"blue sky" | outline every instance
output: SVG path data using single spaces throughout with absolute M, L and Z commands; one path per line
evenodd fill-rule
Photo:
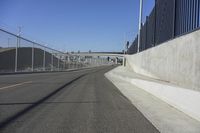
M 138 30 L 138 20 L 139 4 L 139 0 L 0 0 L 0 26 L 10 31 L 17 33 L 17 27 L 22 25 L 22 35 L 30 39 L 38 42 L 47 44 L 47 46 L 60 50 L 65 51 L 86 51 L 90 50 L 95 51 L 121 51 L 125 40 L 133 40 Z M 154 4 L 154 0 L 144 0 L 144 17 L 149 14 Z

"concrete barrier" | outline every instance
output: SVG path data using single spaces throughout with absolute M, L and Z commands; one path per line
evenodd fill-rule
M 126 57 L 126 61 L 127 67 L 131 69 L 137 73 L 154 78 L 157 78 L 161 80 L 168 81 L 175 84 L 185 88 L 200 91 L 200 36 L 200 30 L 188 34 L 180 37 L 169 41 L 162 44 L 137 54 L 133 55 L 127 55 Z
M 125 97 L 129 99 L 136 108 L 162 133 L 200 133 L 200 103 L 197 101 L 200 101 L 200 92 L 187 89 L 181 88 L 172 84 L 162 81 L 143 76 L 132 71 L 124 67 L 118 67 L 105 74 L 105 75 L 122 93 Z

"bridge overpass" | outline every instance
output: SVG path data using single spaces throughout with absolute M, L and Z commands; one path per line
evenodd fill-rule
M 101 57 L 114 57 L 123 58 L 124 56 L 124 54 L 119 52 L 91 52 L 93 53 L 86 52 L 83 52 L 79 53 L 71 53 L 70 55 L 85 56 L 91 56 L 95 57 L 93 56 L 98 57 L 98 56 Z

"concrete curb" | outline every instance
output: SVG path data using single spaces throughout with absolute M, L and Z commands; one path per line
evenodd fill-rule
M 156 82 L 147 80 L 134 78 L 121 76 L 112 71 L 110 73 L 122 80 L 130 83 L 137 87 L 142 89 L 155 96 L 169 104 L 174 107 L 185 113 L 195 119 L 199 121 L 200 121 L 200 92 L 189 89 L 182 88 L 178 86 L 176 86 L 172 84 L 160 81 L 158 81 Z
M 199 133 L 200 131 L 200 122 L 190 117 L 186 114 L 173 107 L 173 106 L 165 102 L 158 97 L 154 95 L 148 91 L 144 90 L 132 83 L 132 79 L 125 76 L 121 76 L 119 75 L 120 67 L 118 67 L 113 70 L 105 74 L 106 77 L 124 94 L 133 104 L 135 106 L 142 112 L 147 119 L 152 122 L 152 123 L 159 131 L 167 133 L 176 133 L 178 132 L 185 133 L 189 132 L 194 133 Z M 129 72 L 129 75 L 133 74 Z

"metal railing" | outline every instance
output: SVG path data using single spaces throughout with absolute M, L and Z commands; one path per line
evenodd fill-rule
M 159 45 L 164 42 L 175 38 L 187 33 L 191 32 L 197 29 L 199 29 L 200 23 L 199 18 L 200 20 L 200 0 L 155 0 L 155 5 L 151 12 L 149 16 L 146 17 L 146 20 L 144 24 L 142 24 L 140 40 L 140 51 L 143 51 L 154 46 Z M 128 50 L 128 54 L 133 54 L 137 53 L 137 50 L 138 36 L 137 36 Z
M 0 29 L 0 73 L 17 72 L 27 72 L 48 71 L 61 71 L 71 69 L 81 68 L 85 67 L 98 66 L 103 65 L 110 64 L 106 57 L 92 57 L 94 56 L 89 57 L 73 55 L 56 50 L 45 46 L 30 40 L 18 35 L 9 32 L 3 29 Z

